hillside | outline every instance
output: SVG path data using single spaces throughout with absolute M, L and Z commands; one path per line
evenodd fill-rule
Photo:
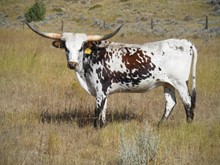
M 134 1 L 128 0 L 91 0 L 87 1 L 83 0 L 61 0 L 63 1 L 55 0 L 45 0 L 46 10 L 46 16 L 45 21 L 33 23 L 42 30 L 53 31 L 59 31 L 61 26 L 61 20 L 64 20 L 64 31 L 91 33 L 100 33 L 100 30 L 104 31 L 107 30 L 112 29 L 121 24 L 124 24 L 121 35 L 125 36 L 138 35 L 147 37 L 152 36 L 157 36 L 165 38 L 174 37 L 182 38 L 185 37 L 193 37 L 197 38 L 204 34 L 207 37 L 220 35 L 220 8 L 219 1 L 203 0 L 186 0 L 182 1 L 166 0 L 158 0 L 154 1 L 148 0 L 138 0 Z M 5 28 L 22 28 L 21 20 L 24 20 L 24 12 L 36 1 L 17 0 L 15 4 L 13 0 L 2 0 L 0 10 L 0 27 Z M 209 30 L 204 30 L 205 26 L 206 16 L 208 16 Z

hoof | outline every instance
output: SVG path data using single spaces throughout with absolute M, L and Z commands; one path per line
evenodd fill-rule
M 193 118 L 187 118 L 187 123 L 192 123 L 193 122 Z
M 166 119 L 164 118 L 163 118 L 158 122 L 157 127 L 160 128 L 160 126 L 161 126 L 165 123 Z
M 104 121 L 97 119 L 95 119 L 94 124 L 94 128 L 99 129 L 99 128 L 103 128 L 105 125 L 106 124 L 102 122 Z

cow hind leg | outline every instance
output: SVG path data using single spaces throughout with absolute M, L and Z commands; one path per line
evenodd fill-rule
M 166 120 L 167 120 L 167 119 L 171 113 L 173 109 L 176 104 L 175 89 L 172 85 L 168 84 L 166 84 L 162 87 L 164 88 L 164 92 L 166 103 L 164 113 L 159 123 L 159 124 Z
M 177 85 L 176 89 L 178 90 L 179 95 L 181 99 L 185 109 L 186 117 L 187 122 L 191 122 L 193 120 L 194 116 L 193 107 L 190 94 L 188 88 L 187 83 L 183 83 L 182 85 Z

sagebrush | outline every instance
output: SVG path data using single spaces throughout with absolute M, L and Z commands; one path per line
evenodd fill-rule
M 125 130 L 123 129 L 121 133 L 120 148 L 120 163 L 118 164 L 125 165 L 145 165 L 149 163 L 147 162 L 154 160 L 154 158 L 155 158 L 159 148 L 159 143 L 160 141 L 159 136 L 154 135 L 152 128 L 150 128 L 150 126 L 147 122 L 144 127 L 140 130 L 142 131 L 134 132 L 133 136 L 126 140 L 125 134 Z
M 25 18 L 27 22 L 37 21 L 41 21 L 44 20 L 46 11 L 46 7 L 42 0 L 35 0 L 37 1 L 33 4 L 34 5 L 30 7 L 24 15 L 25 15 Z

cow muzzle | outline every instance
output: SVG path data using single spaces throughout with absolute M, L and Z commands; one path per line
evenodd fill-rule
M 78 63 L 76 62 L 68 62 L 67 66 L 68 66 L 69 69 L 76 69 L 78 65 Z

